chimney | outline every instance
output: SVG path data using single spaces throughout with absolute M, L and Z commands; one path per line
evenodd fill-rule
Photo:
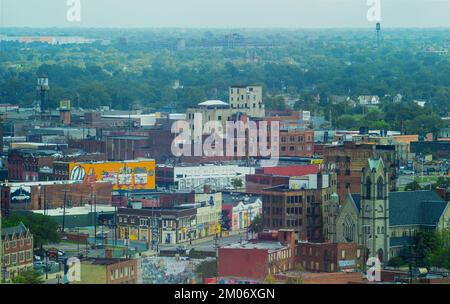
M 63 109 L 65 110 L 60 110 L 60 120 L 65 126 L 69 126 L 71 123 L 71 112 L 72 111 L 68 110 Z
M 278 230 L 278 241 L 282 244 L 289 247 L 294 248 L 295 244 L 295 234 L 294 230 L 289 229 Z

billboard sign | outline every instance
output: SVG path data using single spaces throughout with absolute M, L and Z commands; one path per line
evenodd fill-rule
M 150 190 L 155 189 L 155 160 L 147 160 L 125 161 L 109 162 L 87 163 L 70 163 L 69 165 L 70 179 L 87 182 L 101 181 L 113 183 L 113 190 L 141 189 Z

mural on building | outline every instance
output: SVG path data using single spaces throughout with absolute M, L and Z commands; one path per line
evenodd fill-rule
M 195 268 L 202 260 L 185 260 L 175 257 L 149 257 L 141 259 L 140 268 L 140 273 L 142 284 L 188 284 L 195 280 Z
M 95 163 L 70 163 L 69 165 L 70 179 L 88 182 L 101 181 L 110 182 L 114 185 L 113 190 L 138 189 L 143 189 L 148 190 L 155 189 L 155 160 L 138 160 L 136 161 L 101 162 Z
M 10 192 L 10 200 L 12 204 L 29 204 L 31 201 L 31 187 L 27 186 L 20 186 L 18 187 L 11 187 Z

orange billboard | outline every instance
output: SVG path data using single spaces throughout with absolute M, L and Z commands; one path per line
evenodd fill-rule
M 114 190 L 135 190 L 140 189 L 151 190 L 155 189 L 155 161 L 151 159 L 144 159 L 140 160 L 135 160 L 111 162 L 76 163 L 69 163 L 70 180 L 77 180 L 87 182 L 93 182 L 97 181 L 112 182 Z

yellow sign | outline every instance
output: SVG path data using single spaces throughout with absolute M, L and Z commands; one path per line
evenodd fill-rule
M 319 165 L 323 164 L 324 160 L 323 162 L 323 159 L 312 159 L 311 162 L 311 164 Z
M 126 190 L 143 189 L 148 190 L 155 189 L 155 161 L 150 159 L 146 160 L 125 161 L 111 162 L 79 163 L 69 163 L 70 180 L 78 180 L 86 182 L 93 182 L 97 181 L 112 182 L 114 190 Z

